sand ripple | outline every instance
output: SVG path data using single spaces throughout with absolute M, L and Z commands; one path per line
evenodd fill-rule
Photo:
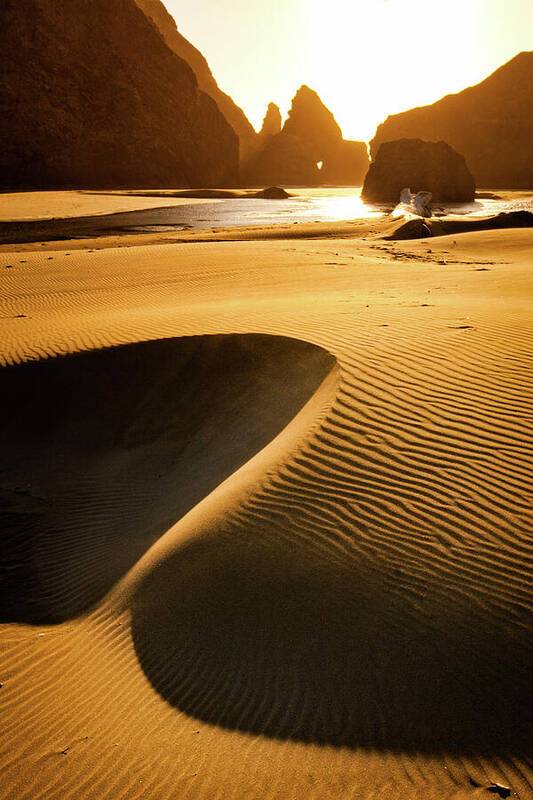
M 386 245 L 344 240 L 201 244 L 77 254 L 27 255 L 28 263 L 1 269 L 11 255 L 0 253 L 3 346 L 4 453 L 2 483 L 11 547 L 4 549 L 3 619 L 17 622 L 2 626 L 2 797 L 19 800 L 99 798 L 201 799 L 423 800 L 487 798 L 491 783 L 507 784 L 521 800 L 531 797 L 531 713 L 527 702 L 532 650 L 530 590 L 533 423 L 530 230 L 463 234 L 464 239 Z M 50 359 L 70 350 L 93 352 Z

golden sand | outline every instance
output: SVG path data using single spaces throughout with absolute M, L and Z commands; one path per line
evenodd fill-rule
M 488 797 L 491 784 L 508 785 L 521 800 L 532 796 L 528 761 L 528 562 L 531 527 L 533 380 L 531 358 L 533 230 L 509 230 L 467 233 L 411 242 L 387 241 L 369 224 L 258 234 L 248 242 L 244 233 L 191 234 L 183 242 L 120 247 L 118 240 L 0 251 L 0 324 L 5 440 L 0 475 L 11 539 L 4 541 L 6 608 L 1 628 L 1 796 L 7 800 L 105 798 L 299 800 L 426 800 Z
M 45 220 L 57 218 L 70 218 L 88 215 L 103 215 L 130 211 L 207 202 L 201 199 L 191 199 L 170 197 L 167 193 L 152 197 L 131 192 L 97 191 L 81 190 L 79 191 L 48 191 L 0 193 L 0 221 L 16 221 Z

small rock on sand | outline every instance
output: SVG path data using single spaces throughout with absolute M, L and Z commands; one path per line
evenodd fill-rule
M 508 787 L 504 785 L 498 783 L 494 783 L 487 787 L 487 791 L 497 795 L 502 798 L 506 798 L 511 796 L 512 790 Z

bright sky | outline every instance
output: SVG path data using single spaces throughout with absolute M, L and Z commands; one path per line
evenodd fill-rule
M 192 0 L 163 0 L 183 33 L 206 57 L 219 84 L 243 109 L 256 128 L 260 127 L 268 102 L 276 102 L 285 115 L 297 87 L 304 83 L 315 89 L 334 114 L 346 137 L 367 140 L 372 137 L 377 125 L 389 114 L 433 102 L 444 95 L 477 83 L 520 51 L 533 49 L 533 0 L 361 0 Z

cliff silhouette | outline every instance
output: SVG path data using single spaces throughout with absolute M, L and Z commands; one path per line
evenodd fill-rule
M 362 142 L 352 142 L 343 139 L 341 130 L 332 113 L 324 104 L 318 94 L 304 84 L 294 96 L 288 117 L 281 131 L 277 133 L 279 109 L 273 104 L 269 105 L 261 134 L 263 145 L 245 167 L 243 174 L 244 181 L 249 185 L 274 184 L 313 186 L 322 184 L 361 185 L 369 165 L 366 143 Z
M 259 135 L 262 137 L 267 137 L 276 135 L 282 132 L 282 119 L 279 107 L 274 103 L 270 102 L 267 108 L 267 111 L 263 120 L 262 127 Z
M 479 188 L 525 189 L 533 187 L 533 52 L 523 52 L 501 67 L 479 84 L 453 95 L 449 95 L 431 105 L 417 108 L 391 116 L 379 127 L 370 145 L 373 158 L 383 142 L 404 138 L 418 138 L 435 141 L 444 140 L 464 156 Z
M 409 186 L 413 192 L 428 191 L 436 202 L 473 202 L 475 195 L 475 183 L 463 157 L 445 142 L 430 142 L 417 139 L 402 139 L 382 143 L 367 173 L 362 191 L 362 197 L 371 202 L 386 203 L 397 203 L 404 188 Z
M 241 108 L 235 103 L 231 97 L 220 89 L 203 54 L 180 33 L 174 19 L 160 0 L 134 0 L 143 11 L 155 24 L 169 47 L 174 53 L 187 62 L 194 72 L 201 90 L 210 96 L 215 102 L 239 138 L 241 159 L 245 160 L 256 145 L 257 134 Z
M 80 0 L 70 3 L 57 0 L 2 0 L 0 11 L 0 46 L 4 63 L 0 75 L 0 113 L 5 123 L 0 129 L 0 182 L 4 187 L 173 186 L 206 186 L 236 184 L 238 177 L 238 138 L 213 99 L 201 91 L 192 67 L 170 50 L 158 31 L 133 0 Z

